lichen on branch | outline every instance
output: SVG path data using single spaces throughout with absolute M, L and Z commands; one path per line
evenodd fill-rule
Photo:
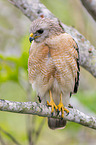
M 57 113 L 55 111 L 53 115 L 51 113 L 51 107 L 49 107 L 49 108 L 41 103 L 33 102 L 17 102 L 5 100 L 0 99 L 0 111 L 4 111 L 16 113 L 29 114 L 36 115 L 44 117 L 59 118 L 60 120 L 61 116 L 60 112 L 58 116 L 57 117 Z M 86 115 L 78 110 L 76 109 L 66 107 L 69 111 L 69 115 L 65 114 L 67 113 L 65 112 L 64 120 L 65 118 L 66 120 L 78 123 L 84 126 L 86 126 L 93 129 L 96 129 L 96 118 L 95 118 L 91 116 Z

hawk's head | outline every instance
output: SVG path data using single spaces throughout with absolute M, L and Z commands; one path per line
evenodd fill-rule
M 49 35 L 51 37 L 53 35 L 57 35 L 61 33 L 65 33 L 64 32 L 60 26 L 59 25 L 59 24 L 48 18 L 43 18 L 41 19 L 37 19 L 32 22 L 30 29 L 30 35 L 29 40 L 31 43 L 34 39 L 36 42 L 41 42 L 47 38 L 49 38 Z

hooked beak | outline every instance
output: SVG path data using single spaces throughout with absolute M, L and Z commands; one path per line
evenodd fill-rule
M 37 38 L 41 36 L 40 35 L 31 33 L 29 39 L 30 43 Z
M 29 38 L 30 44 L 34 39 L 33 33 L 31 33 Z

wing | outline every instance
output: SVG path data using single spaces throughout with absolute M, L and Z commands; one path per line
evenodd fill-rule
M 53 60 L 53 62 L 56 68 L 58 82 L 59 82 L 60 79 L 60 83 L 62 88 L 66 88 L 67 91 L 70 91 L 70 94 L 74 93 L 72 92 L 76 93 L 78 89 L 79 81 L 79 74 L 80 70 L 79 65 L 79 52 L 78 47 L 74 39 L 68 34 L 64 33 L 59 36 L 59 38 L 57 37 L 55 38 L 53 44 L 55 45 L 51 46 L 52 45 L 48 46 L 51 47 L 50 52 L 50 54 Z

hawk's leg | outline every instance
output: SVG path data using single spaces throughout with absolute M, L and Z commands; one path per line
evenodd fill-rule
M 61 111 L 61 118 L 64 118 L 64 111 L 68 114 L 69 114 L 69 110 L 64 107 L 62 100 L 62 94 L 61 92 L 60 98 L 60 102 L 58 106 L 57 106 L 59 111 Z
M 54 104 L 54 99 L 53 101 L 51 90 L 49 90 L 50 100 L 50 104 L 48 100 L 47 102 L 47 105 L 51 107 L 52 108 L 51 111 L 52 115 L 54 111 L 54 107 L 57 112 L 58 109 L 55 103 Z

